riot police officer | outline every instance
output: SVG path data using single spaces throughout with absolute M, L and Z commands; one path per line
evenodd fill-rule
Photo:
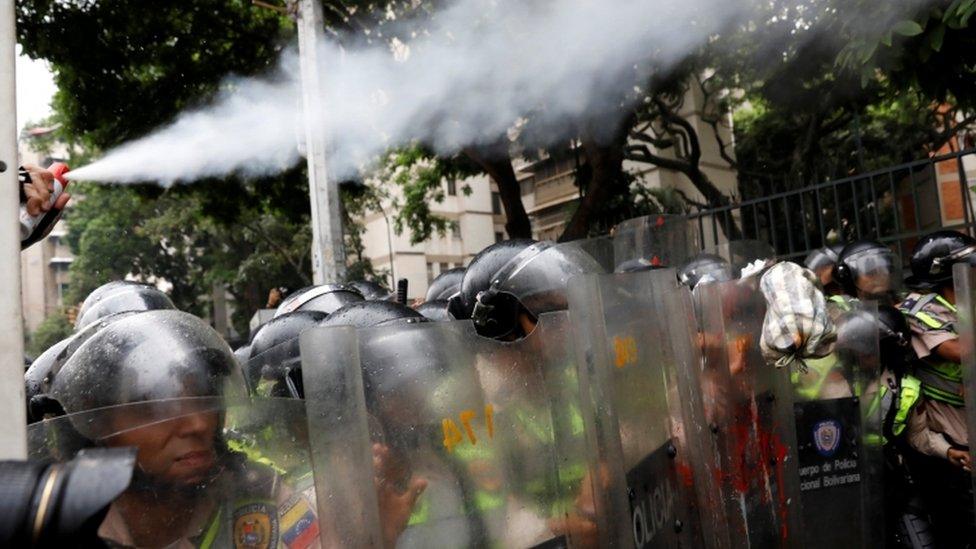
M 479 253 L 467 267 L 459 292 L 451 298 L 451 312 L 458 318 L 470 318 L 480 336 L 502 341 L 518 341 L 543 356 L 546 338 L 532 336 L 546 314 L 568 310 L 568 284 L 571 277 L 587 274 L 603 274 L 606 270 L 580 245 L 516 240 L 496 243 Z M 517 426 L 518 435 L 510 442 L 512 449 L 541 451 L 554 445 L 553 437 L 565 437 L 557 444 L 566 451 L 581 444 L 583 436 L 582 417 L 578 403 L 567 393 L 544 403 L 549 411 L 539 410 L 530 398 L 519 399 L 510 394 L 506 400 L 520 403 L 504 407 L 499 403 L 495 412 L 502 420 Z M 554 533 L 568 533 L 578 539 L 588 539 L 595 535 L 596 527 L 592 519 L 593 497 L 584 487 L 589 484 L 585 465 L 568 459 L 559 463 L 558 486 L 549 486 L 540 493 L 526 496 L 544 480 L 529 475 L 521 480 L 519 489 L 512 497 L 544 501 L 554 507 L 571 511 L 559 513 L 564 518 L 549 525 Z M 517 358 L 518 347 L 500 346 L 498 353 L 513 353 L 510 377 L 526 376 L 527 380 L 514 386 L 532 387 L 530 380 L 541 374 L 533 368 L 544 367 L 543 377 L 563 380 L 565 386 L 574 386 L 575 380 L 574 369 L 563 364 L 544 365 L 538 361 L 522 361 Z M 488 398 L 494 401 L 496 396 L 489 393 Z
M 883 444 L 884 469 L 886 532 L 889 545 L 895 547 L 930 547 L 934 544 L 925 506 L 919 496 L 917 484 L 906 465 L 906 455 L 912 453 L 906 438 L 909 421 L 921 399 L 921 382 L 910 372 L 915 355 L 911 345 L 912 333 L 905 317 L 894 307 L 883 305 L 878 308 L 877 330 L 881 369 L 880 387 L 870 405 L 868 417 L 879 419 L 881 425 L 872 427 L 868 442 Z M 871 440 L 880 435 L 880 441 Z
M 64 451 L 70 438 L 76 446 L 137 447 L 137 468 L 131 487 L 113 503 L 99 530 L 100 537 L 116 546 L 285 546 L 285 540 L 301 539 L 305 546 L 316 545 L 318 534 L 313 505 L 281 483 L 277 473 L 228 449 L 222 426 L 228 405 L 247 396 L 242 374 L 228 346 L 212 328 L 194 316 L 177 311 L 160 310 L 126 316 L 97 331 L 52 372 L 44 387 L 46 397 L 56 400 L 69 416 L 59 422 L 66 428 L 54 439 Z M 296 514 L 313 518 L 300 523 L 289 518 Z
M 535 242 L 528 240 L 511 240 L 497 243 L 480 252 L 470 263 L 464 275 L 460 289 L 451 299 L 450 312 L 456 319 L 472 319 L 479 334 L 495 339 L 512 340 L 527 336 L 534 328 L 541 313 L 567 310 L 567 286 L 570 278 L 576 275 L 605 272 L 599 263 L 582 248 L 545 242 Z
M 922 399 L 911 416 L 907 436 L 909 444 L 922 455 L 916 457 L 914 471 L 920 479 L 923 492 L 933 516 L 933 523 L 939 543 L 948 546 L 964 546 L 975 538 L 970 476 L 969 444 L 963 397 L 961 347 L 956 327 L 958 320 L 952 276 L 952 264 L 976 262 L 976 240 L 959 232 L 942 230 L 925 236 L 916 245 L 910 259 L 912 274 L 906 282 L 913 290 L 898 307 L 908 319 L 912 332 L 912 346 L 917 356 L 913 373 L 921 382 Z
M 841 288 L 846 298 L 831 296 L 830 300 L 845 310 L 851 310 L 850 299 L 872 300 L 891 305 L 897 304 L 897 292 L 901 285 L 901 271 L 898 259 L 888 247 L 878 242 L 869 240 L 862 240 L 846 245 L 841 251 L 833 272 L 833 279 Z
M 804 266 L 816 275 L 825 293 L 830 296 L 842 293 L 842 290 L 833 278 L 833 272 L 844 246 L 840 244 L 836 244 L 814 250 L 804 259 Z
M 328 315 L 319 311 L 300 310 L 278 316 L 265 324 L 255 333 L 251 341 L 246 362 L 242 362 L 244 372 L 252 392 L 261 396 L 299 398 L 303 396 L 298 336 L 305 330 L 319 325 Z

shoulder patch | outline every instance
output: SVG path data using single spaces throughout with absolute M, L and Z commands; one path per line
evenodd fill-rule
M 268 502 L 253 502 L 236 508 L 233 517 L 233 539 L 235 548 L 242 549 L 270 549 L 277 546 L 278 534 L 278 516 L 275 506 Z
M 319 531 L 317 518 L 310 504 L 303 495 L 299 493 L 294 495 L 278 508 L 282 532 L 282 542 L 290 549 L 305 549 L 318 539 Z

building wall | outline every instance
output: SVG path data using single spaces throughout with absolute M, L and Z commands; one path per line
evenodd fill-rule
M 33 332 L 47 316 L 54 314 L 66 305 L 62 297 L 69 281 L 68 269 L 73 260 L 73 255 L 65 240 L 68 230 L 67 223 L 62 219 L 54 228 L 48 237 L 25 250 L 21 254 L 22 304 L 25 327 L 28 333 Z M 40 153 L 32 148 L 32 135 L 26 130 L 19 142 L 20 164 L 34 164 L 46 167 L 53 161 L 63 159 L 68 155 L 63 145 L 55 145 L 51 154 Z
M 390 275 L 386 282 L 393 289 L 397 280 L 405 277 L 408 281 L 408 299 L 421 298 L 425 295 L 429 282 L 441 272 L 450 268 L 466 265 L 475 254 L 495 241 L 497 233 L 505 230 L 496 223 L 497 216 L 492 213 L 492 186 L 487 176 L 479 176 L 457 183 L 452 187 L 447 181 L 443 182 L 445 197 L 444 202 L 431 204 L 431 211 L 454 222 L 455 226 L 444 235 L 435 235 L 426 242 L 411 245 L 409 233 L 397 235 L 393 227 L 391 204 L 387 203 L 383 212 L 374 212 L 362 220 L 365 227 L 363 238 L 365 255 L 370 258 L 375 268 L 388 271 Z M 463 185 L 470 186 L 470 195 L 465 195 Z M 395 193 L 398 189 L 389 189 Z M 391 267 L 391 252 L 393 259 Z

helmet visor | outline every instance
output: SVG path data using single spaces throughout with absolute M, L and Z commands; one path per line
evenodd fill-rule
M 900 289 L 902 281 L 902 271 L 896 256 L 889 249 L 869 249 L 850 255 L 844 259 L 844 263 L 851 271 L 854 283 L 860 297 L 867 299 L 885 296 Z
M 804 266 L 814 272 L 819 274 L 820 271 L 826 269 L 832 269 L 836 263 L 838 258 L 829 248 L 823 248 L 812 251 L 807 257 L 804 262 Z

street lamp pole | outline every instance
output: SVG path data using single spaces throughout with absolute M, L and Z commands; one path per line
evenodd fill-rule
M 341 281 L 345 276 L 346 268 L 340 200 L 337 181 L 329 177 L 327 161 L 328 140 L 325 111 L 322 105 L 326 99 L 321 70 L 320 46 L 324 38 L 324 22 L 320 0 L 297 0 L 297 18 L 306 152 L 312 220 L 313 241 L 312 250 L 313 280 L 316 285 Z
M 16 51 L 15 9 L 14 0 L 0 0 L 0 286 L 0 388 L 0 413 L 4 419 L 0 423 L 0 459 L 25 459 L 27 455 L 25 393 L 23 374 L 23 326 L 21 304 L 20 236 L 18 221 L 19 209 L 16 109 L 16 77 L 15 73 Z

